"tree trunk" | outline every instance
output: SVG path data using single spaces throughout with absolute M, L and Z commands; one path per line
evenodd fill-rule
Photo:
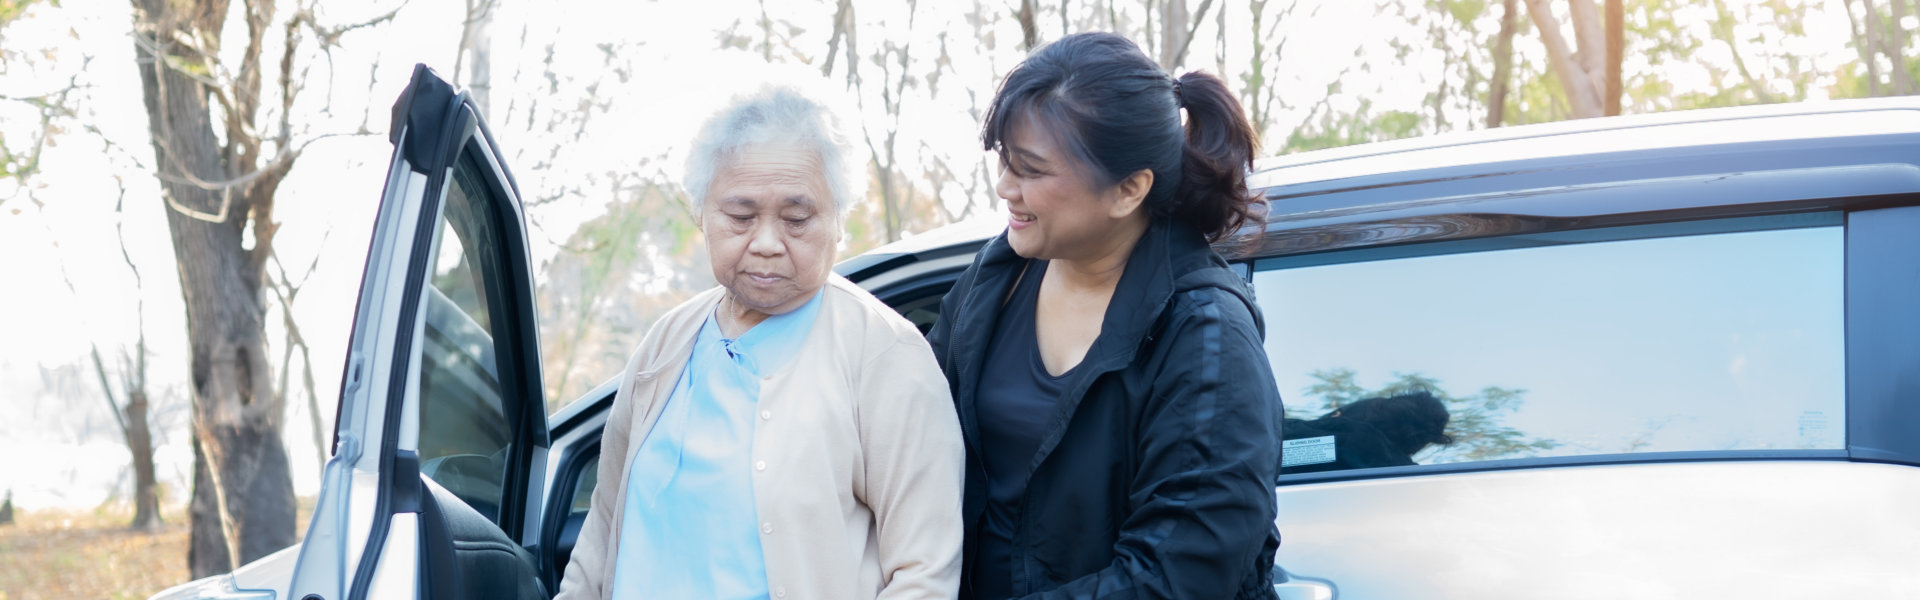
M 1512 45 L 1514 36 L 1518 28 L 1518 0 L 1503 0 L 1503 12 L 1494 55 L 1494 72 L 1492 77 L 1488 108 L 1487 127 L 1491 128 L 1503 126 L 1507 95 L 1512 77 Z
M 1251 53 L 1248 72 L 1245 79 L 1246 105 L 1257 139 L 1265 136 L 1269 116 L 1264 109 L 1262 94 L 1266 85 L 1265 79 L 1267 46 L 1261 35 L 1266 5 L 1269 0 L 1251 0 L 1248 5 L 1251 16 Z
M 1622 74 L 1624 51 L 1624 11 L 1622 0 L 1605 0 L 1605 63 L 1604 114 L 1611 116 L 1620 115 L 1622 110 L 1623 83 Z
M 1863 11 L 1862 24 L 1870 50 L 1868 54 L 1870 74 L 1877 85 L 1878 81 L 1878 55 L 1885 55 L 1886 44 L 1882 39 L 1883 33 L 1881 25 L 1881 16 L 1871 0 L 1861 0 Z M 1900 85 L 1898 75 L 1900 61 L 1894 60 L 1893 65 L 1895 73 L 1890 73 L 1893 91 L 1895 95 L 1905 93 L 1904 88 Z
M 254 171 L 260 147 L 248 132 L 259 99 L 258 42 L 272 11 L 270 4 L 245 3 L 252 40 L 231 91 L 214 89 L 182 70 L 206 68 L 219 58 L 219 37 L 226 21 L 226 1 L 134 0 L 136 58 L 159 173 L 187 316 L 195 462 L 188 563 L 193 578 L 227 571 L 295 543 L 295 507 L 288 461 L 280 434 L 284 412 L 274 395 L 264 332 L 263 270 L 275 228 L 271 218 L 273 192 L 289 163 L 280 163 L 242 183 L 210 184 Z M 211 109 L 216 97 L 223 106 L 228 143 L 223 147 L 215 136 Z
M 1022 30 L 1022 52 L 1031 52 L 1038 44 L 1038 32 L 1035 0 L 1021 0 L 1017 14 L 1017 18 Z
M 1567 0 L 1569 18 L 1574 29 L 1577 52 L 1575 57 L 1585 71 L 1596 80 L 1594 88 L 1599 89 L 1604 82 L 1599 80 L 1603 73 L 1606 54 L 1604 22 L 1593 0 Z
M 124 441 L 128 447 L 135 477 L 134 493 L 136 508 L 135 515 L 129 525 L 129 529 L 147 531 L 155 529 L 161 524 L 158 505 L 151 433 L 148 417 L 149 405 L 145 382 L 145 351 L 144 323 L 142 319 L 135 357 L 131 357 L 121 378 L 127 401 L 123 406 L 115 396 L 113 378 L 109 376 L 97 346 L 90 348 L 91 359 L 106 402 Z M 136 284 L 140 275 L 135 271 Z
M 490 108 L 491 68 L 490 64 L 491 44 L 491 20 L 498 0 L 468 0 L 466 21 L 464 26 L 454 73 L 455 77 L 461 76 L 460 62 L 470 57 L 471 63 L 466 72 L 467 80 L 466 87 L 478 106 L 483 117 L 488 113 Z
M 1869 27 L 1876 31 L 1879 51 L 1888 58 L 1891 66 L 1889 71 L 1890 81 L 1897 95 L 1915 94 L 1920 90 L 1907 66 L 1905 55 L 1905 33 L 1900 21 L 1906 11 L 1901 0 L 1889 0 L 1892 20 L 1882 19 L 1870 0 L 1862 0 L 1869 18 Z
M 883 204 L 883 218 L 885 241 L 889 243 L 899 240 L 901 235 L 901 213 L 904 209 L 899 205 L 894 177 L 892 170 L 893 163 L 890 159 L 887 164 L 882 165 L 875 161 Z
M 1171 72 L 1178 67 L 1186 44 L 1184 38 L 1189 24 L 1189 16 L 1185 0 L 1164 0 L 1162 4 L 1163 8 L 1160 24 L 1160 38 L 1158 62 L 1163 69 Z
M 124 410 L 127 427 L 125 435 L 132 456 L 135 479 L 135 515 L 130 527 L 137 530 L 154 530 L 163 523 L 160 513 L 153 445 L 148 415 L 150 407 L 145 389 L 129 389 L 128 401 Z
M 1906 34 L 1902 21 L 1907 13 L 1904 0 L 1888 0 L 1890 12 L 1890 19 L 1886 21 L 1888 31 L 1884 39 L 1888 44 L 1887 50 L 1892 57 L 1903 57 L 1906 44 Z
M 1869 22 L 1870 16 L 1862 18 L 1854 14 L 1853 0 L 1842 0 L 1842 4 L 1848 14 L 1853 42 L 1860 59 L 1866 70 L 1867 92 L 1870 97 L 1880 95 L 1879 78 L 1876 55 L 1877 50 L 1872 29 Z
M 1765 83 L 1754 76 L 1744 61 L 1737 39 L 1733 33 L 1736 19 L 1723 0 L 1714 0 L 1714 5 L 1717 15 L 1713 28 L 1715 38 L 1727 45 L 1736 71 L 1740 74 L 1747 87 L 1754 93 L 1756 100 L 1762 103 L 1772 103 L 1776 100 L 1768 91 Z
M 1577 57 L 1560 31 L 1560 23 L 1551 11 L 1548 0 L 1526 0 L 1529 10 L 1529 15 L 1539 31 L 1543 43 L 1547 48 L 1552 69 L 1558 77 L 1573 118 L 1584 118 L 1601 116 L 1604 110 L 1597 85 L 1597 73 L 1587 70 L 1585 57 Z M 1573 4 L 1577 6 L 1584 1 L 1591 8 L 1591 0 L 1573 0 Z M 1582 11 L 1571 11 L 1577 20 Z M 1577 21 L 1576 32 L 1584 29 Z
M 833 18 L 833 28 L 822 69 L 823 76 L 831 76 L 841 40 L 848 36 L 850 27 L 851 0 L 838 0 L 835 14 Z M 848 54 L 851 62 L 851 53 Z M 852 82 L 851 76 L 848 83 Z

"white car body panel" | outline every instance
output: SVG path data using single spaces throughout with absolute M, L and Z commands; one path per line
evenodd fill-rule
M 1920 495 L 1920 468 L 1839 461 L 1718 461 L 1551 467 L 1307 484 L 1279 488 L 1279 527 L 1284 539 L 1275 561 L 1292 573 L 1334 582 L 1341 600 L 1380 600 L 1414 598 L 1742 598 L 1830 598 L 1883 599 L 1920 598 L 1920 512 L 1912 504 Z

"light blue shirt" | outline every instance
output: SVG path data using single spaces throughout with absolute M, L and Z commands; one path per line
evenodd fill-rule
M 765 599 L 769 595 L 752 484 L 753 438 L 761 378 L 782 368 L 794 358 L 812 327 L 822 298 L 818 295 L 793 312 L 769 317 L 734 340 L 723 338 L 715 315 L 710 314 L 698 333 L 690 360 L 657 420 L 631 461 L 611 598 L 617 600 L 634 600 L 658 598 Z

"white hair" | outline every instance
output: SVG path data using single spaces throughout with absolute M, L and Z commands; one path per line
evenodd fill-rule
M 853 142 L 846 128 L 853 123 L 846 119 L 843 100 L 824 86 L 782 72 L 744 94 L 736 95 L 708 119 L 691 142 L 682 183 L 697 214 L 701 210 L 710 187 L 719 171 L 744 148 L 765 144 L 793 143 L 814 152 L 823 168 L 822 176 L 833 201 L 836 215 L 843 221 L 852 207 L 866 196 L 868 182 L 864 149 Z

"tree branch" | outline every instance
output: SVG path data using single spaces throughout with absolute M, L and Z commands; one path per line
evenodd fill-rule
M 102 389 L 104 398 L 108 404 L 110 413 L 113 417 L 123 440 L 127 438 L 129 431 L 127 421 L 119 402 L 115 396 L 96 343 L 89 341 L 90 353 L 100 385 Z M 69 281 L 70 290 L 72 289 Z
M 1183 64 L 1187 55 L 1193 38 L 1197 36 L 1197 31 L 1203 21 L 1214 0 L 1203 0 L 1197 11 L 1191 17 L 1192 26 L 1188 30 L 1183 39 L 1179 41 L 1179 46 L 1172 64 L 1168 65 L 1168 69 Z M 1184 0 L 1169 0 L 1173 1 L 1184 2 Z
M 1559 78 L 1567 100 L 1570 104 L 1575 117 L 1586 117 L 1599 116 L 1602 111 L 1592 87 L 1592 79 L 1575 57 L 1560 29 L 1560 24 L 1551 11 L 1548 0 L 1526 0 L 1530 17 L 1539 31 L 1542 42 L 1547 48 L 1551 63 Z

